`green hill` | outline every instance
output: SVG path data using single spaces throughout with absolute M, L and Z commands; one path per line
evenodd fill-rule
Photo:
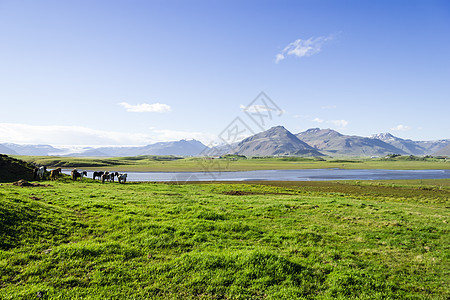
M 31 164 L 21 160 L 13 158 L 3 154 L 0 154 L 0 182 L 9 182 L 18 180 L 22 179 L 27 180 L 33 180 L 34 170 L 34 166 Z

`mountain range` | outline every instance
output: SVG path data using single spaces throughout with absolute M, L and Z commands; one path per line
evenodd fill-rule
M 0 153 L 14 155 L 36 155 L 43 156 L 52 155 L 90 157 L 110 157 L 148 155 L 161 155 L 194 156 L 224 154 L 228 153 L 249 156 L 280 156 L 284 155 L 307 156 L 383 156 L 389 154 L 414 155 L 437 155 L 450 156 L 450 139 L 446 139 L 431 141 L 416 141 L 396 137 L 389 133 L 383 133 L 365 137 L 349 135 L 344 135 L 332 129 L 313 128 L 296 134 L 290 132 L 282 126 L 276 126 L 246 138 L 238 143 L 231 145 L 223 145 L 213 148 L 209 148 L 197 140 L 184 140 L 168 142 L 161 142 L 144 146 L 126 147 L 90 147 L 71 152 L 67 149 L 55 147 L 48 145 L 21 145 L 9 143 L 0 144 Z
M 344 135 L 336 131 L 329 129 L 324 129 L 315 128 L 296 134 L 296 137 L 325 154 L 332 156 L 380 156 L 393 153 L 403 154 L 407 154 L 407 153 L 381 140 L 365 137 Z
M 181 141 L 161 142 L 144 146 L 134 147 L 103 147 L 91 149 L 85 151 L 75 155 L 76 156 L 116 156 L 128 156 L 151 155 L 165 155 L 188 156 L 196 156 L 198 155 L 207 148 L 204 144 L 196 140 L 179 140 Z
M 396 137 L 389 133 L 383 133 L 374 135 L 367 137 L 344 135 L 332 129 L 326 129 L 312 128 L 300 133 L 296 134 L 297 137 L 323 153 L 332 156 L 381 156 L 389 154 L 412 155 L 444 155 L 437 152 L 450 144 L 450 139 L 446 139 L 433 141 L 415 141 L 408 139 L 403 139 Z
M 99 148 L 87 147 L 83 148 L 77 151 L 70 151 L 64 148 L 56 148 L 49 145 L 28 145 L 6 144 L 0 144 L 0 153 L 12 155 L 30 155 L 47 156 L 51 155 L 62 156 L 85 157 L 115 157 L 128 156 L 151 155 L 165 155 L 188 156 L 198 156 L 208 147 L 196 140 L 179 140 L 181 141 L 161 142 L 144 146 L 126 147 L 117 146 L 115 147 L 97 147 Z
M 268 130 L 246 138 L 237 144 L 237 145 L 233 150 L 234 154 L 249 156 L 256 156 L 254 155 L 262 156 L 285 155 L 308 156 L 322 156 L 324 155 L 306 143 L 302 141 L 282 126 L 277 126 L 271 128 Z

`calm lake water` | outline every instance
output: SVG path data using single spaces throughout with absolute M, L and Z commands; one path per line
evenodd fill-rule
M 235 172 L 125 172 L 128 174 L 127 181 L 176 181 L 180 182 L 191 181 L 313 181 L 336 180 L 377 180 L 400 179 L 441 179 L 450 178 L 450 170 L 379 170 L 359 169 L 355 170 L 337 169 L 306 169 L 301 170 L 263 170 Z M 88 170 L 88 177 L 92 178 L 93 172 Z M 63 170 L 64 173 L 69 174 L 71 170 Z

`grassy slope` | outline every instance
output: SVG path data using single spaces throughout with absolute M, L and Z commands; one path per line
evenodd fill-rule
M 23 161 L 10 157 L 6 155 L 0 154 L 0 182 L 5 182 L 18 180 L 22 179 L 29 180 L 33 180 L 34 174 L 34 166 Z
M 50 187 L 23 188 L 4 184 L 0 185 L 0 227 L 0 299 L 30 299 L 42 292 L 44 297 L 70 299 L 82 298 L 113 299 L 183 298 L 286 299 L 312 298 L 321 299 L 341 298 L 382 299 L 392 298 L 445 299 L 450 298 L 450 267 L 449 210 L 450 180 L 363 182 L 299 182 L 275 183 L 283 186 L 269 186 L 261 184 L 200 184 L 178 185 L 141 183 L 137 184 L 103 184 L 87 180 L 81 183 L 52 182 Z
M 306 158 L 290 159 L 277 158 L 257 159 L 230 160 L 222 159 L 209 160 L 201 158 L 190 158 L 175 160 L 156 160 L 152 157 L 147 156 L 137 157 L 107 158 L 78 158 L 42 156 L 44 157 L 28 156 L 16 156 L 28 162 L 34 162 L 40 165 L 45 165 L 51 167 L 64 167 L 68 168 L 77 167 L 88 168 L 92 170 L 110 170 L 133 171 L 208 171 L 239 171 L 273 169 L 307 169 L 330 168 L 357 169 L 450 169 L 450 161 L 434 159 L 420 160 L 412 160 L 398 159 L 389 161 L 378 159 L 329 159 L 325 161 L 318 161 Z

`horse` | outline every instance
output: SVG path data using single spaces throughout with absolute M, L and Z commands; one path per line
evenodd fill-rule
M 58 169 L 51 170 L 50 173 L 50 179 L 52 180 L 56 180 L 57 178 L 61 173 L 61 168 L 56 168 Z
M 122 183 L 126 183 L 127 173 L 123 173 L 125 174 L 118 174 L 117 177 L 120 184 Z
M 87 171 L 81 171 L 79 172 L 80 174 L 80 180 L 82 180 L 84 176 L 87 176 Z
M 111 176 L 109 172 L 103 172 L 105 173 L 101 175 L 101 178 L 102 184 L 103 182 L 104 184 L 105 180 L 109 181 Z
M 101 176 L 106 172 L 100 171 L 96 171 L 94 172 L 93 173 L 93 179 L 96 179 L 97 176 L 99 180 L 100 178 L 101 180 Z
M 78 177 L 81 181 L 84 176 L 87 176 L 87 172 L 85 171 L 78 171 L 77 169 L 73 169 L 75 170 L 72 170 L 71 174 L 72 180 L 76 181 Z
M 112 172 L 108 174 L 110 175 L 110 177 L 110 179 L 109 177 L 110 182 L 114 182 L 114 178 L 119 176 L 119 173 L 117 172 Z
M 36 177 L 39 179 L 43 179 L 44 176 L 46 171 L 46 167 L 45 166 L 41 166 L 40 168 L 39 166 L 39 170 L 38 168 L 36 172 Z

